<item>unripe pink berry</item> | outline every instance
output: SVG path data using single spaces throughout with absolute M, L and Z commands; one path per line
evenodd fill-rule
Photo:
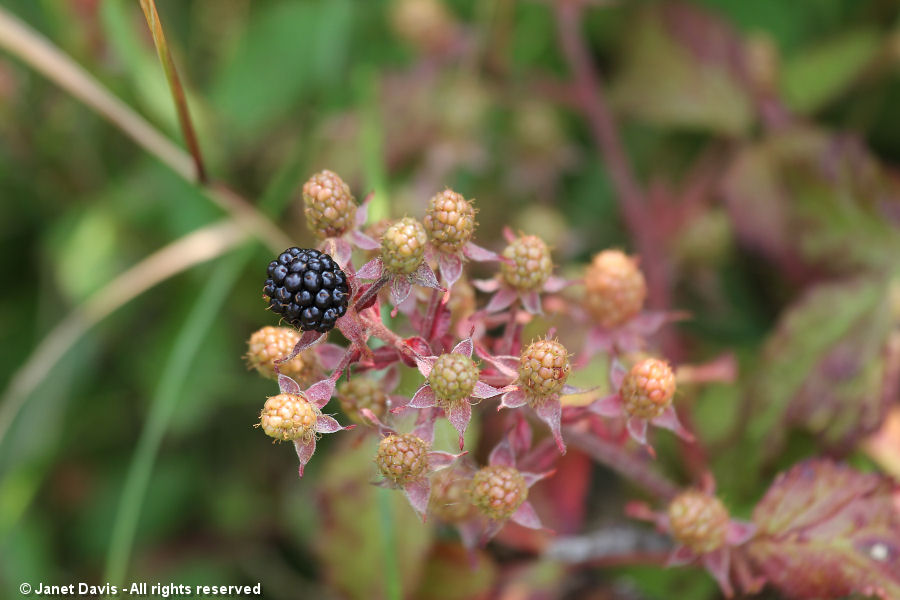
M 426 473 L 428 465 L 428 446 L 425 441 L 413 434 L 394 434 L 383 438 L 379 445 L 375 461 L 380 473 L 386 478 L 401 486 L 414 481 Z
M 318 417 L 321 413 L 317 407 L 312 404 L 301 394 L 281 394 L 268 398 L 261 412 L 259 425 L 267 435 L 279 441 L 308 440 L 314 436 Z
M 486 516 L 495 520 L 504 520 L 512 516 L 523 502 L 527 499 L 528 489 L 525 479 L 516 468 L 505 466 L 488 466 L 477 471 L 472 481 L 471 490 L 472 503 Z
M 390 17 L 394 30 L 400 38 L 427 52 L 440 52 L 446 50 L 456 36 L 458 25 L 451 14 L 441 0 L 394 0 L 391 9 Z
M 665 361 L 654 358 L 647 358 L 635 364 L 625 376 L 620 391 L 626 415 L 647 419 L 651 419 L 658 416 L 671 405 L 676 387 L 675 376 L 670 366 Z
M 266 326 L 253 333 L 248 341 L 248 351 L 245 357 L 249 365 L 267 378 L 275 379 L 275 361 L 289 355 L 300 338 L 299 332 L 291 328 L 283 327 Z M 311 349 L 301 353 L 293 359 L 285 363 L 278 365 L 279 372 L 295 379 L 301 387 L 305 387 L 322 378 L 322 372 L 316 354 Z
M 519 370 L 519 382 L 529 396 L 536 399 L 545 398 L 561 392 L 567 380 L 570 370 L 568 353 L 565 347 L 556 340 L 538 340 L 527 347 L 521 356 Z
M 641 311 L 647 294 L 646 281 L 635 260 L 619 250 L 606 250 L 595 255 L 585 275 L 585 305 L 593 317 L 604 327 L 615 327 L 629 320 Z
M 694 551 L 701 554 L 711 552 L 725 544 L 730 515 L 722 502 L 717 498 L 697 490 L 689 490 L 681 493 L 672 500 L 668 508 L 668 516 L 671 534 L 675 539 Z

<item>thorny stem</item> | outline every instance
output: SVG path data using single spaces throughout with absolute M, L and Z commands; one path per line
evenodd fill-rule
M 407 345 L 403 339 L 388 328 L 379 320 L 375 319 L 370 319 L 360 312 L 360 317 L 366 326 L 369 333 L 389 345 L 411 358 L 415 359 L 418 355 Z
M 359 349 L 352 346 L 343 356 L 340 362 L 334 370 L 329 378 L 333 381 L 336 382 L 351 363 L 359 359 L 361 353 Z
M 579 448 L 595 460 L 607 466 L 633 482 L 661 500 L 666 501 L 674 497 L 679 491 L 679 486 L 654 469 L 645 461 L 628 452 L 619 446 L 570 426 L 562 428 L 564 439 L 572 445 Z
M 380 290 L 385 285 L 390 281 L 390 277 L 387 275 L 382 275 L 379 279 L 372 283 L 370 287 L 358 298 L 353 307 L 356 312 L 361 312 L 363 308 Z
M 651 565 L 664 565 L 673 548 L 667 535 L 636 525 L 630 524 L 625 526 L 611 526 L 598 529 L 583 535 L 573 535 L 560 537 L 554 540 L 545 551 L 545 556 L 569 565 L 613 566 L 618 565 L 646 564 Z
M 514 342 L 515 330 L 517 322 L 519 300 L 517 298 L 509 308 L 508 317 L 501 340 L 503 344 L 499 351 L 503 354 L 512 354 L 514 347 Z
M 603 85 L 580 33 L 580 19 L 581 3 L 576 0 L 559 0 L 554 3 L 560 44 L 565 58 L 574 76 L 578 105 L 589 124 L 592 135 L 602 155 L 615 188 L 623 218 L 635 241 L 648 282 L 648 289 L 651 302 L 663 310 L 669 306 L 669 296 L 663 257 L 643 199 L 643 195 L 623 147 L 616 124 L 609 107 Z
M 422 331 L 426 338 L 431 345 L 434 334 L 434 329 L 436 318 L 441 302 L 440 302 L 444 292 L 438 289 L 433 289 L 431 295 L 428 309 L 426 315 L 426 319 Z
M 671 303 L 665 256 L 659 242 L 658 228 L 653 227 L 654 217 L 646 203 L 622 143 L 616 123 L 606 98 L 605 88 L 580 31 L 580 20 L 583 0 L 557 0 L 554 5 L 560 46 L 575 80 L 576 101 L 589 125 L 594 140 L 602 155 L 613 183 L 623 218 L 635 242 L 647 283 L 650 303 L 661 310 L 667 310 Z M 661 346 L 665 354 L 677 360 L 682 351 L 675 334 L 671 329 L 664 329 L 659 334 Z M 704 458 L 696 453 L 691 458 Z

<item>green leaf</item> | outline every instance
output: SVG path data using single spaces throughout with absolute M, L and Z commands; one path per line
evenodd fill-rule
M 891 389 L 892 383 L 885 375 L 897 371 L 886 367 L 886 349 L 896 323 L 889 284 L 885 279 L 873 276 L 815 286 L 784 313 L 775 332 L 768 341 L 752 392 L 761 411 L 752 428 L 761 437 L 770 433 L 777 439 L 786 425 L 798 425 L 817 435 L 822 443 L 836 450 L 848 449 L 860 437 L 877 429 L 884 417 L 889 399 L 885 391 Z M 771 444 L 771 451 L 777 450 L 779 444 Z
M 348 47 L 352 38 L 353 10 L 347 0 L 330 0 L 317 2 L 267 4 L 251 21 L 242 39 L 237 43 L 232 57 L 215 82 L 212 99 L 224 115 L 231 130 L 239 137 L 246 136 L 269 125 L 277 118 L 298 107 L 299 103 L 331 87 L 346 84 L 344 69 Z
M 64 296 L 74 302 L 81 302 L 108 282 L 121 267 L 119 249 L 121 245 L 121 233 L 114 214 L 103 205 L 96 204 L 85 209 L 69 218 L 58 220 L 55 224 L 56 231 L 52 232 L 51 244 L 56 257 L 55 272 L 57 283 Z
M 812 48 L 797 54 L 785 63 L 781 72 L 781 87 L 783 98 L 790 108 L 797 112 L 807 114 L 817 111 L 848 89 L 859 76 L 865 66 L 874 59 L 881 45 L 881 40 L 877 31 L 872 28 L 842 33 L 839 37 L 828 40 Z
M 757 536 L 747 545 L 748 555 L 768 580 L 790 598 L 838 598 L 857 593 L 875 595 L 885 600 L 900 598 L 900 516 L 894 505 L 895 484 L 883 476 L 863 473 L 825 459 L 816 459 L 799 464 L 779 476 L 755 509 L 753 519 L 758 528 Z
M 381 593 L 390 582 L 389 559 L 397 562 L 404 590 L 409 591 L 418 579 L 424 566 L 431 541 L 432 528 L 419 519 L 400 490 L 383 490 L 370 484 L 375 475 L 373 461 L 376 451 L 377 438 L 371 435 L 363 444 L 346 437 L 340 441 L 341 447 L 332 447 L 328 455 L 316 458 L 325 461 L 317 487 L 320 514 L 317 550 L 327 578 L 349 598 L 360 599 L 387 596 Z M 384 519 L 378 500 L 379 493 L 388 493 L 386 510 L 389 518 Z M 395 548 L 385 549 L 385 540 L 392 541 Z
M 461 544 L 439 543 L 433 548 L 426 565 L 415 597 L 436 600 L 463 600 L 490 597 L 490 592 L 495 583 L 498 569 L 488 555 L 482 551 L 475 553 L 475 565 L 471 564 L 468 552 Z
M 773 135 L 741 152 L 724 175 L 724 192 L 733 221 L 741 241 L 764 252 L 774 259 L 792 261 L 802 258 L 832 272 L 857 272 L 861 268 L 884 270 L 896 268 L 894 257 L 900 254 L 899 210 L 900 186 L 865 149 L 853 142 L 818 129 L 799 127 Z

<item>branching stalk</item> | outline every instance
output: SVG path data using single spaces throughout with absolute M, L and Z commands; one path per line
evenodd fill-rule
M 579 448 L 593 459 L 607 466 L 661 500 L 666 501 L 674 497 L 679 492 L 679 486 L 651 467 L 647 461 L 639 458 L 620 447 L 596 436 L 572 427 L 563 427 L 563 437 L 568 443 Z

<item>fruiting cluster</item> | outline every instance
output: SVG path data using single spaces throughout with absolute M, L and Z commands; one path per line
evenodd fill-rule
M 278 378 L 280 393 L 266 400 L 258 424 L 274 440 L 295 442 L 302 472 L 313 453 L 317 435 L 345 429 L 323 411 L 334 394 L 346 418 L 382 435 L 372 458 L 382 486 L 403 489 L 416 512 L 455 525 L 469 548 L 488 541 L 509 519 L 535 530 L 543 527 L 528 499 L 530 486 L 552 472 L 530 473 L 517 468 L 517 455 L 529 464 L 547 464 L 548 448 L 558 456 L 566 452 L 567 431 L 591 435 L 628 453 L 654 453 L 647 439 L 648 423 L 669 429 L 690 443 L 692 437 L 675 415 L 676 373 L 665 359 L 637 352 L 670 316 L 643 311 L 647 288 L 637 260 L 616 249 L 596 254 L 579 282 L 555 277 L 551 249 L 537 236 L 504 231 L 507 245 L 496 253 L 474 244 L 476 210 L 471 201 L 448 188 L 425 202 L 421 221 L 410 215 L 368 230 L 381 236 L 377 241 L 362 232 L 367 206 L 356 203 L 347 184 L 331 171 L 322 171 L 303 185 L 303 200 L 309 227 L 320 241 L 320 249 L 288 249 L 269 264 L 263 294 L 270 310 L 295 329 L 267 326 L 250 336 L 247 360 L 262 375 Z M 674 538 L 696 555 L 715 554 L 730 543 L 728 510 L 713 495 L 688 491 L 671 503 L 664 523 Z M 435 423 L 445 417 L 457 431 L 462 452 L 471 420 L 494 421 L 508 433 L 498 440 L 487 464 L 479 467 L 466 453 L 454 454 L 433 449 Z M 581 359 L 572 361 L 573 330 L 561 328 L 563 342 L 553 330 L 538 339 L 524 340 L 523 329 L 543 312 L 542 296 L 553 297 L 551 319 L 561 315 L 586 323 Z M 469 282 L 462 275 L 466 260 L 496 262 L 494 278 Z M 381 290 L 387 287 L 394 314 L 403 314 L 389 330 L 382 322 Z M 551 444 L 532 444 L 531 413 L 549 428 Z M 584 368 L 595 353 L 603 353 L 610 366 L 607 377 L 590 379 L 596 368 Z M 337 327 L 350 342 L 345 348 L 324 343 L 324 336 Z M 351 244 L 369 252 L 369 261 L 355 269 Z M 568 382 L 576 373 L 592 388 L 578 389 Z M 491 296 L 479 302 L 469 285 Z M 417 390 L 409 396 L 394 393 L 403 378 L 401 389 Z M 627 433 L 639 444 L 630 446 Z

